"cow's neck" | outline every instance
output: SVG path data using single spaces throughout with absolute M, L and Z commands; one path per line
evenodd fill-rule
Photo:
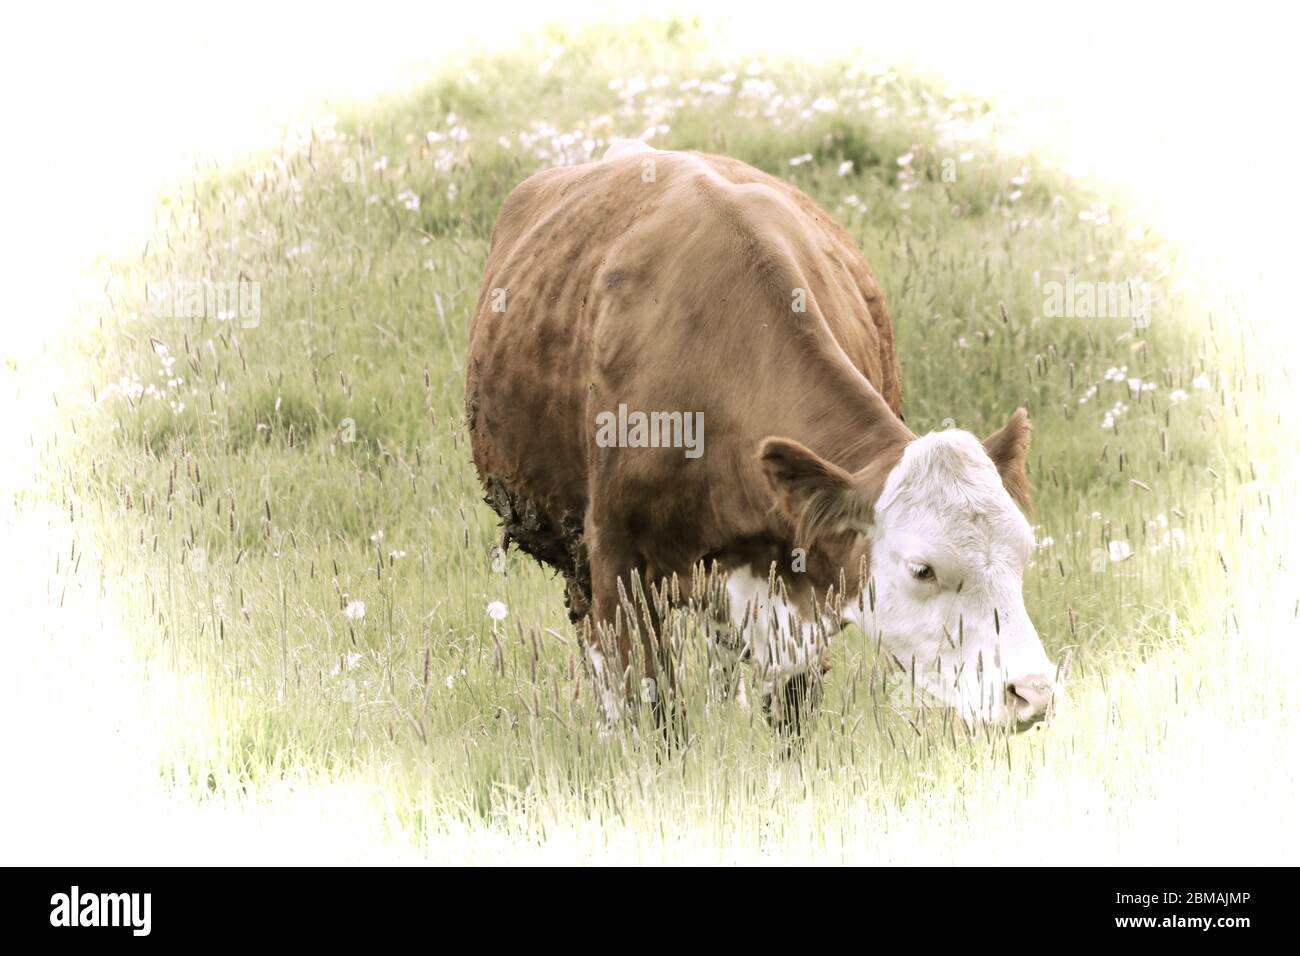
M 793 409 L 799 420 L 791 423 L 792 432 L 788 437 L 794 438 L 846 470 L 853 472 L 884 462 L 896 463 L 906 443 L 915 437 L 889 407 L 879 393 L 863 375 L 845 361 L 829 360 L 822 363 L 816 389 L 810 391 Z

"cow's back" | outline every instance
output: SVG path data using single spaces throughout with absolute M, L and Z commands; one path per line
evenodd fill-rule
M 789 185 L 730 158 L 634 149 L 606 161 L 539 172 L 520 185 L 502 206 L 471 328 L 467 373 L 467 415 L 476 467 L 490 490 L 497 484 L 545 515 L 549 527 L 576 529 L 596 504 L 670 546 L 657 560 L 667 566 L 715 549 L 730 536 L 758 533 L 770 512 L 753 459 L 756 443 L 769 434 L 787 434 L 826 454 L 853 442 L 818 441 L 817 429 L 829 426 L 823 405 L 838 387 L 853 390 L 864 375 L 897 414 L 901 398 L 891 322 L 878 286 L 851 240 L 813 201 Z M 680 449 L 643 449 L 617 456 L 595 447 L 595 415 L 624 404 L 632 409 L 704 414 L 705 455 L 685 460 Z M 592 487 L 605 475 L 606 500 L 592 502 Z

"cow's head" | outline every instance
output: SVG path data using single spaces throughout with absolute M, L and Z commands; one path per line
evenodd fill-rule
M 968 432 L 952 429 L 914 438 L 908 434 L 889 445 L 863 470 L 851 474 L 794 441 L 769 437 L 760 447 L 760 459 L 776 498 L 806 542 L 855 531 L 869 558 L 869 579 L 862 582 L 863 596 L 847 595 L 845 614 L 914 674 L 917 684 L 971 720 L 1006 721 L 1022 729 L 1045 717 L 1059 692 L 1053 666 L 1025 609 L 1021 580 L 1034 540 L 1023 511 L 1031 510 L 1030 488 L 1025 469 L 1029 437 L 1028 414 L 1020 408 L 1003 427 L 982 442 Z

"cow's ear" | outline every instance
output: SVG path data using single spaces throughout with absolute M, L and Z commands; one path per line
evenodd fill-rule
M 1032 491 L 1026 469 L 1026 464 L 1030 434 L 1030 424 L 1027 412 L 1023 407 L 1016 410 L 1005 425 L 985 439 L 983 445 L 996 467 L 1008 492 L 1020 508 L 1028 514 L 1033 514 Z
M 794 524 L 799 541 L 810 543 L 821 535 L 861 529 L 869 518 L 869 507 L 858 493 L 852 476 L 845 470 L 821 457 L 800 443 L 786 438 L 769 437 L 759 445 L 758 455 L 763 472 L 777 504 Z

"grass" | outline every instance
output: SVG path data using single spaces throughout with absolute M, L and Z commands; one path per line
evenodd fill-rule
M 1055 171 L 1050 158 L 1001 153 L 994 108 L 865 62 L 715 61 L 698 26 L 667 20 L 633 35 L 553 32 L 509 59 L 479 55 L 411 96 L 324 120 L 278 153 L 198 176 L 159 203 L 155 236 L 138 255 L 113 263 L 104 293 L 66 347 L 85 389 L 56 396 L 62 439 L 43 450 L 36 503 L 70 513 L 76 568 L 63 553 L 58 574 L 92 580 L 128 623 L 135 655 L 192 683 L 188 714 L 158 711 L 157 725 L 175 724 L 157 768 L 165 790 L 192 804 L 243 808 L 293 795 L 336 794 L 394 850 L 438 861 L 551 860 L 1078 861 L 1280 860 L 1295 837 L 1265 825 L 1296 799 L 1295 586 L 1284 581 L 1293 454 L 1271 400 L 1283 383 L 1242 315 L 1225 314 L 1180 269 L 1178 251 L 1095 189 Z M 984 435 L 1020 403 L 1031 410 L 1040 546 L 1025 582 L 1026 603 L 1053 658 L 1071 654 L 1070 705 L 1046 731 L 1008 739 L 918 707 L 857 630 L 841 634 L 817 729 L 799 755 L 785 758 L 755 709 L 709 699 L 699 628 L 679 619 L 691 744 L 670 754 L 653 734 L 601 731 L 556 579 L 517 553 L 494 565 L 495 515 L 482 503 L 461 420 L 467 324 L 500 200 L 532 170 L 599 155 L 611 136 L 638 136 L 653 126 L 656 146 L 728 152 L 799 185 L 849 229 L 883 284 L 896 320 L 907 422 L 918 433 L 953 423 Z M 1140 276 L 1156 291 L 1153 321 L 1045 316 L 1044 285 L 1069 275 L 1100 283 Z M 200 279 L 260 283 L 261 321 L 152 316 L 145 285 Z M 491 601 L 508 605 L 506 621 L 488 620 Z

